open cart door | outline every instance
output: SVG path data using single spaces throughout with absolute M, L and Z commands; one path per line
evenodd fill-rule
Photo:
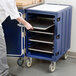
M 7 51 L 8 56 L 24 56 L 24 51 L 25 53 L 24 48 L 25 48 L 24 45 L 24 39 L 25 39 L 23 35 L 24 31 L 24 28 L 22 27 L 17 26 L 18 22 L 15 20 L 11 20 L 9 16 L 3 23 L 2 26 L 3 24 L 4 35 L 5 33 L 5 39 L 6 43 Z

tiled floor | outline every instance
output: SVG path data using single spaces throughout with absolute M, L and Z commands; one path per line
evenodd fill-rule
M 10 58 L 9 56 L 8 61 L 8 63 L 10 67 L 10 72 L 14 74 L 17 74 L 17 76 L 76 76 L 76 59 L 69 58 L 66 60 L 64 60 L 60 59 L 57 63 L 56 69 L 54 73 L 50 73 L 48 69 L 49 69 L 50 62 L 46 61 L 38 60 L 34 59 L 33 62 L 33 63 L 32 67 L 28 68 L 24 66 L 23 67 L 19 67 L 17 64 L 17 58 Z

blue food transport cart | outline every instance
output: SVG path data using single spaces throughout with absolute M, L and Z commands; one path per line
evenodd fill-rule
M 26 56 L 29 57 L 40 59 L 51 61 L 51 63 L 49 67 L 49 70 L 52 72 L 54 72 L 56 68 L 56 61 L 57 61 L 63 56 L 64 59 L 67 59 L 67 52 L 70 47 L 71 30 L 71 22 L 72 16 L 71 18 L 72 14 L 72 6 L 68 5 L 64 5 L 52 4 L 44 4 L 34 7 L 29 8 L 25 10 L 26 16 L 26 20 L 30 23 L 31 23 L 34 28 L 34 30 L 28 31 L 30 30 L 26 30 Z
M 46 60 L 51 61 L 51 63 L 49 67 L 49 70 L 52 72 L 54 72 L 56 68 L 56 61 L 57 61 L 63 56 L 64 59 L 67 59 L 67 52 L 70 47 L 71 30 L 71 21 L 72 17 L 71 19 L 72 13 L 72 6 L 68 5 L 64 5 L 50 4 L 40 4 L 42 5 L 35 6 L 30 8 L 19 10 L 21 13 L 25 13 L 26 15 L 25 19 L 30 23 L 33 25 L 34 29 L 35 30 L 28 30 L 20 24 L 21 25 L 17 25 L 19 24 L 16 20 L 12 20 L 12 22 L 9 17 L 6 20 L 3 24 L 3 27 L 5 35 L 6 44 L 7 48 L 7 52 L 8 56 L 19 57 L 18 61 L 17 62 L 20 67 L 22 65 L 24 61 L 24 57 L 26 56 L 27 57 L 26 62 L 26 66 L 29 67 L 32 65 L 32 58 L 34 58 Z

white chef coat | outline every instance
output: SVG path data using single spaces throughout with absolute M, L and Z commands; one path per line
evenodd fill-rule
M 12 18 L 10 19 L 18 19 L 16 18 L 20 17 L 18 10 L 16 6 L 16 0 L 1 0 L 0 3 L 0 24 L 9 16 Z M 1 26 L 2 25 L 0 25 L 0 26 Z

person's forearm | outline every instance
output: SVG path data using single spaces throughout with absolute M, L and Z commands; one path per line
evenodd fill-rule
M 27 24 L 27 20 L 26 22 L 22 17 L 20 17 L 16 19 L 18 22 L 24 25 L 26 25 Z
M 25 20 L 21 17 L 20 17 L 16 19 L 18 22 L 22 24 L 29 30 L 33 29 L 32 25 L 30 24 Z

